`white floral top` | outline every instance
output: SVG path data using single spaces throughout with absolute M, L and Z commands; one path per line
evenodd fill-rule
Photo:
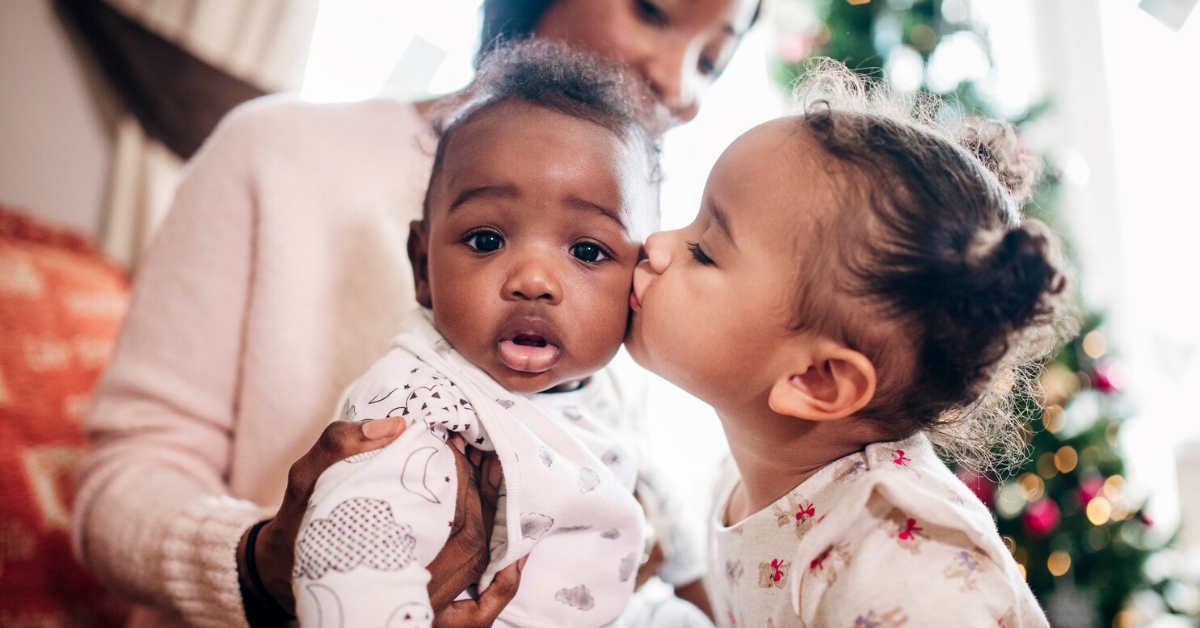
M 874 628 L 943 626 L 1042 627 L 1049 624 L 997 532 L 989 511 L 937 457 L 925 435 L 919 434 L 903 441 L 877 444 L 830 464 L 767 508 L 731 526 L 724 525 L 729 496 L 741 480 L 732 462 L 716 495 L 710 540 L 710 569 L 706 582 L 719 627 L 819 627 Z

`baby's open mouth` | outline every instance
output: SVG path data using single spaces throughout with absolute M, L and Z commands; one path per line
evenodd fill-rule
M 499 344 L 499 356 L 501 360 L 508 368 L 518 371 L 534 373 L 540 373 L 548 370 L 558 363 L 561 353 L 560 348 L 556 345 L 554 340 L 541 333 L 530 331 L 521 331 L 501 340 Z
M 519 334 L 512 339 L 513 343 L 521 346 L 536 347 L 547 347 L 547 342 L 542 336 L 534 334 Z

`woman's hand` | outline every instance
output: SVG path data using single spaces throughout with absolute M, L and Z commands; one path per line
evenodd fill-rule
M 489 588 L 481 593 L 478 600 L 468 599 L 453 602 L 443 610 L 435 613 L 434 628 L 490 628 L 499 614 L 515 596 L 519 586 L 520 575 L 529 556 L 525 556 L 497 573 Z
M 446 544 L 428 567 L 431 574 L 429 590 L 432 605 L 441 626 L 464 628 L 489 625 L 515 594 L 519 583 L 519 567 L 515 565 L 497 574 L 495 582 L 479 599 L 450 603 L 466 588 L 478 581 L 489 562 L 489 544 L 501 476 L 499 461 L 491 454 L 467 448 L 460 438 L 453 447 L 458 475 L 458 495 L 453 526 Z M 286 612 L 295 612 L 291 585 L 295 542 L 316 481 L 327 468 L 348 457 L 382 448 L 396 439 L 406 429 L 403 417 L 392 418 L 361 422 L 334 422 L 327 427 L 315 445 L 290 468 L 284 500 L 276 516 L 261 529 L 254 548 L 258 574 L 270 595 Z M 237 552 L 239 577 L 243 583 L 249 583 L 245 554 L 247 535 L 243 536 Z

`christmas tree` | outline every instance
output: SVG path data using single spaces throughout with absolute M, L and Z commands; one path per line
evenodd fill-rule
M 1171 594 L 1175 582 L 1150 582 L 1142 567 L 1160 547 L 1140 504 L 1127 495 L 1117 432 L 1130 411 L 1122 392 L 1120 363 L 1107 343 L 1100 315 L 1085 319 L 1081 332 L 1046 364 L 1038 390 L 1019 402 L 1032 418 L 1026 433 L 1028 457 L 1006 473 L 978 475 L 960 469 L 960 475 L 994 512 L 998 529 L 1055 628 L 1114 626 L 1120 628 L 1145 625 L 1147 604 L 1131 605 L 1134 596 L 1153 596 L 1159 613 L 1182 614 L 1184 604 Z M 808 58 L 827 55 L 868 76 L 886 76 L 900 91 L 932 91 L 965 114 L 1004 117 L 1020 129 L 1047 111 L 1045 103 L 1008 116 L 998 116 L 979 84 L 991 67 L 986 31 L 972 19 L 970 5 L 964 0 L 788 0 L 777 5 L 779 54 L 777 77 L 786 86 L 803 74 Z M 1059 178 L 1051 160 L 1027 212 L 1061 230 L 1055 214 Z

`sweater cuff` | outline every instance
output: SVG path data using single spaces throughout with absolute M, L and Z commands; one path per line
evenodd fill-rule
M 221 627 L 249 628 L 245 615 L 238 578 L 236 552 L 243 533 L 258 521 L 270 516 L 254 503 L 225 496 L 207 496 L 190 502 L 170 525 L 163 543 L 163 563 L 164 585 L 176 609 L 190 625 L 198 628 Z

